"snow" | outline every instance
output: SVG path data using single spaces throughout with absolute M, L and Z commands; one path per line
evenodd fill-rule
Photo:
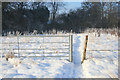
M 0 78 L 118 78 L 118 37 L 113 36 L 108 34 L 101 34 L 101 36 L 99 37 L 95 37 L 94 33 L 91 33 L 87 35 L 89 36 L 88 43 L 86 56 L 86 60 L 85 60 L 82 65 L 81 62 L 82 59 L 84 46 L 85 40 L 85 35 L 88 33 L 84 34 L 86 33 L 82 34 L 73 34 L 73 62 L 69 62 L 68 59 L 68 58 L 51 58 L 27 57 L 13 58 L 6 61 L 5 58 L 1 58 L 0 61 Z M 22 45 L 21 48 L 36 48 L 40 46 L 39 44 L 33 44 L 29 45 L 25 43 L 27 41 L 41 41 L 41 43 L 43 39 L 40 40 L 39 38 L 29 38 L 31 39 L 25 38 L 21 38 L 21 41 L 25 41 L 24 42 Z M 66 44 L 63 44 L 59 43 L 59 44 L 52 45 L 54 44 L 46 44 L 45 47 L 49 48 L 53 47 L 60 48 L 66 48 L 62 46 Z M 47 38 L 44 40 L 49 41 L 66 41 L 69 39 L 67 38 L 55 39 L 51 38 Z M 13 42 L 17 39 L 2 39 L 0 38 L 1 41 L 7 42 L 8 40 Z M 20 55 L 31 55 L 29 54 L 25 54 L 25 52 L 29 52 L 33 53 L 32 56 L 34 55 L 35 51 L 25 51 Z M 69 55 L 69 53 L 69 51 L 61 49 L 59 50 L 58 48 L 58 53 L 61 51 L 65 52 L 64 51 L 68 52 L 67 54 L 64 54 L 64 56 Z M 102 51 L 89 51 L 91 50 L 104 50 Z M 16 44 L 12 47 L 16 48 Z M 2 52 L 6 53 L 7 51 L 5 50 Z M 38 54 L 34 56 L 41 56 Z M 109 50 L 110 51 L 105 51 L 105 50 Z M 52 54 L 53 56 L 55 55 L 53 54 Z M 3 47 L 6 45 L 2 46 Z

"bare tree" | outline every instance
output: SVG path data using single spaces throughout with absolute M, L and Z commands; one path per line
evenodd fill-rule
M 51 10 L 51 19 L 54 21 L 58 12 L 59 12 L 60 8 L 63 8 L 64 5 L 63 2 L 55 1 L 56 0 L 51 0 L 51 2 L 47 5 L 50 6 Z

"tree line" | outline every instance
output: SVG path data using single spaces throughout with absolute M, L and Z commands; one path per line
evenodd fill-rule
M 116 28 L 118 27 L 119 13 L 118 15 L 119 11 L 118 9 L 119 3 L 117 2 L 83 2 L 81 3 L 81 7 L 75 10 L 71 10 L 67 13 L 57 14 L 57 12 L 61 9 L 63 9 L 60 7 L 64 7 L 64 3 L 58 2 L 3 2 L 2 5 L 2 22 L 3 32 L 14 31 L 18 31 L 25 32 L 23 31 L 33 32 L 31 31 L 36 30 L 40 33 L 44 32 L 45 31 L 49 31 L 54 29 L 57 31 L 65 31 L 69 32 L 71 31 L 76 33 L 83 32 L 87 29 L 90 28 L 102 28 L 106 29 L 111 28 Z M 50 8 L 50 9 L 48 8 L 49 6 Z

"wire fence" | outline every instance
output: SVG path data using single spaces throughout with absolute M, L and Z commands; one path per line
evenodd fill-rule
M 95 58 L 96 56 L 96 55 L 100 57 L 98 58 L 105 58 L 103 56 L 105 55 L 103 54 L 110 53 L 108 54 L 115 53 L 115 55 L 120 53 L 117 53 L 120 51 L 119 47 L 118 40 L 113 38 L 109 38 L 105 37 L 107 38 L 104 37 L 104 39 L 99 38 L 97 37 L 98 38 L 90 37 L 86 37 L 89 35 L 86 35 L 84 47 L 82 59 L 81 63 L 83 63 L 84 60 L 88 58 L 90 57 L 91 59 L 91 54 L 93 58 L 93 54 Z M 87 55 L 87 58 L 86 57 Z
M 5 55 L 6 54 L 12 51 L 16 56 L 17 57 L 44 57 L 42 58 L 47 57 L 62 57 L 60 58 L 66 57 L 70 62 L 74 61 L 72 59 L 72 35 L 42 35 L 38 36 L 5 36 L 1 37 L 2 39 L 0 45 L 2 45 L 2 48 L 1 46 L 0 50 L 3 58 Z

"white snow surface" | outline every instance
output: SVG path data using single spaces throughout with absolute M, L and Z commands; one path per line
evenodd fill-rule
M 48 58 L 48 59 L 33 57 L 35 58 L 28 58 L 30 57 L 23 58 L 25 57 L 9 59 L 7 62 L 4 57 L 0 59 L 0 78 L 118 78 L 118 37 L 113 36 L 108 34 L 101 34 L 101 36 L 99 37 L 95 37 L 94 33 L 90 33 L 92 34 L 88 34 L 88 42 L 86 56 L 86 60 L 85 60 L 82 65 L 81 62 L 83 56 L 83 52 L 85 41 L 85 35 L 87 34 L 73 34 L 73 62 L 70 62 L 66 59 Z M 35 45 L 26 45 L 28 47 L 36 47 L 37 45 L 37 44 Z M 57 39 L 57 40 L 61 40 L 65 41 L 67 40 L 63 38 L 61 39 Z M 104 50 L 102 51 L 89 51 L 91 50 Z M 33 41 L 37 41 L 37 39 L 32 39 Z M 51 45 L 46 45 L 49 47 L 51 47 Z M 56 39 L 51 39 L 54 41 L 56 40 Z M 55 44 L 57 45 L 61 45 L 61 42 L 60 44 Z M 45 40 L 50 40 L 49 38 Z M 7 39 L 3 40 L 6 41 L 7 41 Z M 10 40 L 12 41 L 16 40 L 14 39 L 15 40 Z M 25 51 L 24 53 L 21 54 L 25 54 Z M 0 40 L 2 40 L 1 37 Z M 23 40 L 25 41 L 24 38 Z M 60 50 L 63 51 L 65 50 Z M 23 45 L 25 46 L 25 44 Z M 63 46 L 59 46 L 61 47 Z M 4 50 L 3 52 L 5 52 Z M 107 51 L 108 50 L 110 51 Z

